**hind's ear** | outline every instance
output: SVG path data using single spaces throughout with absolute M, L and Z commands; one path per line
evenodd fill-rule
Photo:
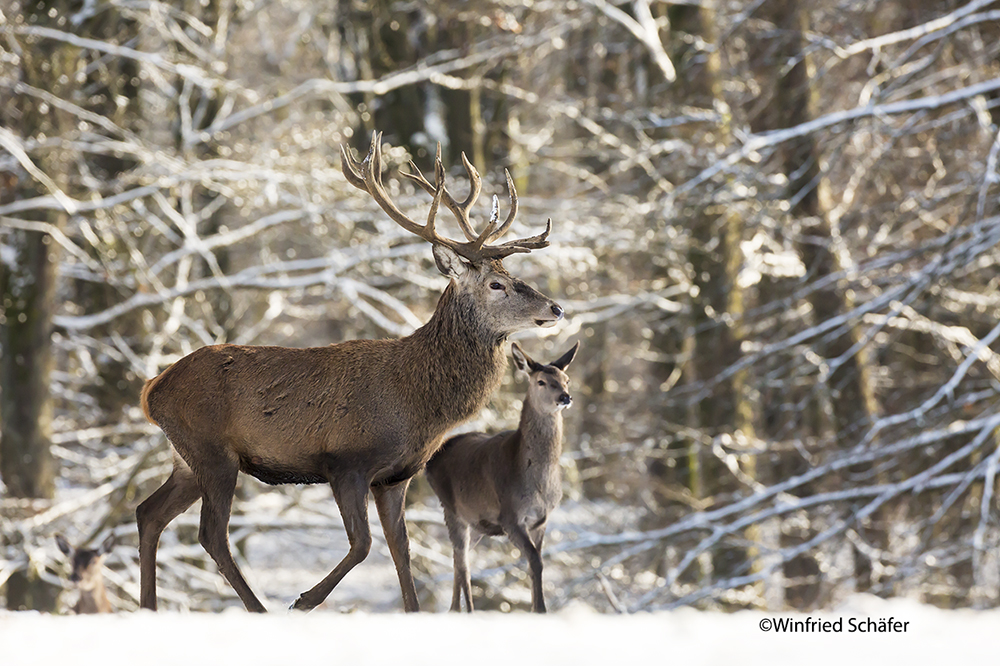
M 59 534 L 55 534 L 55 538 L 58 546 L 61 552 L 68 556 L 72 555 L 72 547 L 63 535 Z
M 561 357 L 555 361 L 551 363 L 551 365 L 564 371 L 573 360 L 577 352 L 580 345 L 578 340 L 575 345 Z
M 518 371 L 528 374 L 533 363 L 533 361 L 523 351 L 515 341 L 511 346 L 512 355 L 514 359 L 515 365 Z

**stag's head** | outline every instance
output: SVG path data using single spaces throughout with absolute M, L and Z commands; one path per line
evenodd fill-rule
M 555 413 L 572 405 L 572 398 L 569 392 L 569 378 L 565 371 L 574 358 L 579 346 L 578 341 L 572 348 L 551 364 L 542 364 L 535 361 L 524 352 L 517 343 L 512 343 L 512 354 L 518 371 L 526 374 L 529 381 L 527 396 L 527 401 L 539 412 L 547 414 Z
M 482 232 L 475 231 L 469 218 L 470 209 L 478 198 L 482 185 L 479 174 L 463 153 L 462 159 L 470 181 L 470 192 L 464 201 L 459 202 L 451 196 L 444 184 L 445 173 L 439 144 L 435 164 L 435 184 L 430 183 L 411 161 L 412 173 L 401 173 L 433 196 L 426 224 L 419 224 L 400 211 L 390 199 L 382 183 L 381 134 L 374 134 L 367 157 L 361 163 L 354 159 L 346 147 L 341 146 L 343 172 L 349 182 L 368 193 L 390 217 L 405 229 L 431 243 L 436 264 L 441 273 L 450 278 L 459 298 L 474 305 L 478 318 L 486 328 L 503 336 L 537 326 L 552 327 L 565 315 L 561 306 L 510 274 L 503 265 L 503 258 L 516 253 L 525 253 L 548 246 L 547 237 L 551 229 L 551 221 L 547 221 L 545 231 L 536 236 L 495 244 L 512 226 L 517 210 L 517 195 L 509 172 L 505 172 L 510 200 L 510 210 L 505 220 L 500 223 L 498 198 L 494 196 L 492 214 Z M 435 228 L 436 215 L 441 202 L 451 211 L 466 237 L 466 241 L 457 241 L 440 235 Z

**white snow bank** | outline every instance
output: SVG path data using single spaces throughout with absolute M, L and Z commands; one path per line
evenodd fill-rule
M 761 631 L 761 622 L 784 618 L 803 621 L 806 615 L 742 612 L 728 614 L 683 610 L 626 616 L 598 614 L 577 605 L 549 615 L 482 613 L 467 615 L 422 613 L 416 615 L 319 612 L 255 615 L 232 609 L 219 614 L 137 613 L 100 616 L 60 616 L 0 611 L 0 665 L 11 666 L 71 664 L 75 666 L 236 664 L 244 666 L 290 663 L 375 665 L 510 664 L 512 660 L 533 664 L 738 664 L 742 666 L 786 664 L 845 664 L 845 657 L 862 657 L 864 663 L 973 663 L 995 653 L 995 637 L 1000 631 L 1000 611 L 945 611 L 902 600 L 885 601 L 860 596 L 844 606 L 843 612 L 811 615 L 814 620 L 842 621 L 842 633 L 780 633 Z M 850 621 L 863 622 L 867 616 L 876 621 L 891 617 L 907 628 L 893 633 L 849 632 Z

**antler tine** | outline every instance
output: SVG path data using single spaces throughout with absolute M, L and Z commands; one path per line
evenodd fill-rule
M 431 242 L 440 242 L 433 230 L 431 234 L 427 234 L 427 228 L 417 223 L 400 211 L 391 200 L 382 185 L 381 176 L 381 151 L 380 144 L 381 134 L 373 134 L 373 144 L 370 148 L 368 155 L 362 164 L 364 189 L 369 192 L 373 199 L 390 217 L 406 230 Z
M 478 251 L 482 249 L 486 243 L 494 234 L 497 228 L 499 217 L 499 207 L 498 198 L 494 195 L 492 201 L 492 209 L 490 218 L 487 225 L 472 244 L 474 249 Z
M 363 161 L 359 162 L 352 155 L 350 149 L 343 144 L 340 145 L 342 160 L 342 171 L 349 183 L 362 190 L 369 191 L 369 187 L 363 175 L 366 171 L 366 164 L 370 162 L 374 159 L 374 152 L 381 139 L 381 133 L 377 133 L 373 131 L 368 153 Z
M 455 250 L 455 244 L 451 241 L 438 235 L 434 229 L 435 219 L 444 189 L 442 184 L 436 190 L 428 215 L 428 220 L 425 226 L 426 235 L 424 236 L 433 242 L 437 242 L 446 245 Z
M 407 163 L 412 172 L 399 171 L 400 175 L 414 182 L 427 192 L 433 194 L 435 186 L 428 181 L 425 178 L 420 170 L 412 160 Z
M 348 182 L 358 188 L 367 191 L 367 187 L 363 177 L 360 175 L 359 170 L 364 170 L 362 163 L 354 159 L 349 150 L 345 145 L 341 144 L 342 168 L 343 173 Z
M 435 165 L 435 177 L 436 187 L 434 188 L 432 205 L 428 217 L 425 229 L 428 233 L 438 237 L 435 230 L 435 219 L 439 204 L 445 194 L 445 189 L 444 185 L 445 175 L 443 166 L 439 158 Z M 439 156 L 440 154 L 440 143 L 439 145 Z
M 384 189 L 382 186 L 382 157 L 381 146 L 382 132 L 373 132 L 372 141 L 370 145 L 369 152 L 370 161 L 372 165 L 372 171 L 375 181 L 380 189 Z
M 464 151 L 460 155 L 470 181 L 470 193 L 460 206 L 462 213 L 459 220 L 459 223 L 468 240 L 472 241 L 477 237 L 469 219 L 469 211 L 472 205 L 477 201 L 482 189 L 482 179 L 475 167 L 468 159 Z
M 485 258 L 503 258 L 515 253 L 527 253 L 533 250 L 548 247 L 550 243 L 547 238 L 551 230 L 551 218 L 546 221 L 546 229 L 538 235 L 522 239 L 513 240 L 496 246 L 487 246 L 481 249 Z
M 412 171 L 411 173 L 400 171 L 400 175 L 413 181 L 419 185 L 423 189 L 427 192 L 433 195 L 436 187 L 430 183 L 423 175 L 421 170 L 416 165 L 413 160 L 409 160 L 408 165 Z M 439 142 L 437 145 L 437 158 L 435 162 L 435 170 L 441 154 L 441 146 Z M 451 199 L 450 195 L 446 194 L 446 202 Z
M 490 220 L 488 225 L 475 241 L 475 247 L 481 248 L 499 239 L 508 231 L 516 216 L 518 208 L 518 201 L 514 184 L 508 169 L 504 169 L 507 182 L 511 207 L 507 217 L 502 225 L 497 228 L 499 218 L 498 199 L 494 194 L 492 212 Z M 546 231 L 541 237 L 547 235 L 548 231 Z
M 492 243 L 499 239 L 508 231 L 516 216 L 518 209 L 518 201 L 516 191 L 513 180 L 509 172 L 509 170 L 505 169 L 505 174 L 507 182 L 510 204 L 510 211 L 502 226 L 489 236 L 486 243 Z

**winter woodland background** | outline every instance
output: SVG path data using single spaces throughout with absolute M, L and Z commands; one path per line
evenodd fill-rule
M 65 564 L 52 536 L 59 531 L 80 545 L 116 531 L 120 545 L 107 560 L 110 592 L 121 611 L 138 607 L 135 506 L 166 478 L 171 463 L 167 443 L 137 407 L 141 382 L 201 345 L 223 342 L 309 346 L 355 338 L 405 335 L 428 318 L 444 285 L 426 243 L 404 232 L 340 174 L 339 144 L 366 151 L 372 129 L 384 132 L 392 196 L 417 218 L 430 199 L 395 174 L 411 157 L 426 171 L 439 141 L 453 191 L 464 191 L 463 150 L 487 181 L 474 219 L 486 220 L 489 194 L 503 194 L 503 168 L 511 170 L 522 204 L 512 235 L 531 235 L 551 216 L 551 248 L 507 260 L 508 269 L 559 301 L 569 313 L 563 325 L 516 337 L 533 356 L 550 359 L 580 339 L 563 456 L 566 499 L 552 520 L 544 554 L 550 608 L 578 601 L 602 611 L 674 608 L 801 610 L 828 609 L 853 592 L 909 597 L 943 607 L 996 607 L 1000 585 L 1000 531 L 995 490 L 1000 459 L 1000 249 L 1000 1 L 688 0 L 677 2 L 598 0 L 419 2 L 384 0 L 0 0 L 0 600 L 10 608 L 66 609 Z M 273 608 L 283 607 L 332 568 L 347 548 L 337 508 L 325 486 L 269 488 L 244 476 L 234 508 L 231 539 L 251 583 Z M 197 511 L 192 509 L 166 530 L 160 554 L 160 607 L 207 610 L 241 605 L 197 541 Z M 421 476 L 411 487 L 407 515 L 422 607 L 442 611 L 450 599 L 451 555 L 436 500 Z M 526 608 L 529 596 L 523 568 L 505 539 L 486 539 L 474 550 L 474 588 L 479 608 Z M 327 608 L 399 609 L 398 585 L 376 527 L 373 553 L 328 599 Z M 513 374 L 470 430 L 514 427 L 524 386 Z

